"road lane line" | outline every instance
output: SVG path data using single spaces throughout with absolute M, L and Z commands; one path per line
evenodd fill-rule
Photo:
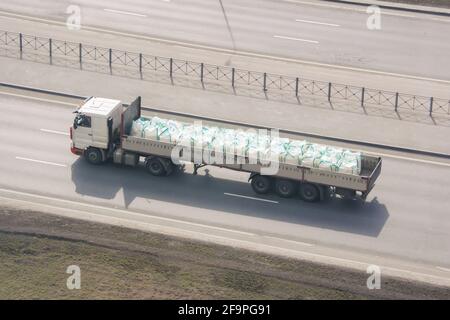
M 289 37 L 285 36 L 277 35 L 275 35 L 272 37 L 287 40 L 289 40 L 305 42 L 318 44 L 319 42 L 314 40 L 310 40 L 298 38 Z
M 264 202 L 275 203 L 279 203 L 278 201 L 268 200 L 269 199 L 264 199 L 253 197 L 242 195 L 230 193 L 224 192 L 224 195 L 236 197 L 248 199 L 260 201 Z
M 121 36 L 131 37 L 136 39 L 153 41 L 157 41 L 162 43 L 183 46 L 192 48 L 208 50 L 236 55 L 268 59 L 273 59 L 279 61 L 296 63 L 316 66 L 361 72 L 397 77 L 402 77 L 402 78 L 450 84 L 450 80 L 431 78 L 384 71 L 379 70 L 345 66 L 339 65 L 335 65 L 328 63 L 323 63 L 305 60 L 284 57 L 247 51 L 242 51 L 192 43 L 184 41 L 173 40 L 136 34 L 122 31 L 117 31 L 105 28 L 83 25 L 83 30 L 105 33 Z M 0 11 L 0 15 L 12 17 L 62 26 L 66 26 L 65 22 L 41 18 L 3 11 Z
M 79 104 L 75 103 L 64 102 L 62 101 L 48 99 L 35 97 L 29 95 L 25 95 L 17 94 L 1 91 L 0 90 L 0 94 L 23 98 L 30 99 L 43 102 L 47 102 L 51 103 L 62 104 L 72 106 L 79 106 Z
M 340 25 L 336 24 L 328 23 L 313 21 L 307 20 L 297 19 L 294 21 L 299 22 L 308 23 L 312 24 L 323 25 L 327 26 L 340 27 Z
M 443 271 L 450 272 L 450 269 L 448 268 L 437 266 L 436 268 Z
M 314 244 L 303 242 L 292 240 L 281 238 L 270 236 L 263 236 L 266 238 L 282 241 L 291 243 L 295 244 L 299 244 L 299 245 L 311 247 L 315 245 Z
M 62 164 L 51 162 L 39 160 L 27 158 L 16 156 L 15 158 L 19 160 L 34 162 L 44 164 L 56 166 L 63 167 L 67 167 L 67 165 L 63 164 Z
M 56 134 L 69 136 L 69 133 L 65 132 L 52 130 L 48 129 L 40 129 L 40 131 L 48 133 L 51 133 Z
M 117 14 L 121 14 L 134 16 L 141 17 L 147 17 L 147 15 L 136 13 L 125 11 L 118 10 L 112 9 L 103 9 L 104 11 Z
M 383 11 L 383 9 L 380 11 L 381 15 L 387 15 L 396 16 L 412 18 L 417 18 L 417 16 L 408 14 L 404 14 L 389 12 Z
M 315 2 L 304 1 L 294 0 L 281 0 L 284 2 L 300 4 L 316 6 L 321 7 L 330 8 L 347 10 L 352 11 L 362 12 L 366 12 L 366 10 L 355 8 L 353 8 L 337 5 L 328 4 Z

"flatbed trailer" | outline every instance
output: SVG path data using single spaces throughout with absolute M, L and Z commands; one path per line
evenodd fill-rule
M 141 100 L 139 96 L 130 106 L 124 106 L 116 100 L 101 99 L 109 102 L 101 116 L 99 111 L 95 114 L 101 118 L 96 121 L 90 111 L 97 98 L 87 99 L 79 109 L 71 131 L 73 153 L 85 156 L 90 163 L 99 164 L 111 158 L 114 163 L 137 166 L 141 157 L 145 159 L 144 163 L 149 173 L 156 176 L 163 176 L 170 175 L 176 167 L 173 158 L 174 149 L 181 150 L 176 143 L 167 142 L 130 135 L 133 121 L 141 117 Z M 303 200 L 310 202 L 323 200 L 332 195 L 337 195 L 343 198 L 350 199 L 360 198 L 364 200 L 373 188 L 381 171 L 382 161 L 381 157 L 361 153 L 361 174 L 353 174 L 329 171 L 323 168 L 318 168 L 279 162 L 277 173 L 273 175 L 263 175 L 265 165 L 244 159 L 229 165 L 225 162 L 210 164 L 203 160 L 199 162 L 195 155 L 196 151 L 202 152 L 202 150 L 192 150 L 187 161 L 194 163 L 194 175 L 200 167 L 211 165 L 249 173 L 249 180 L 254 191 L 260 195 L 274 191 L 281 197 L 291 197 L 298 193 Z M 77 135 L 79 117 L 89 117 L 93 139 L 90 144 L 76 142 L 86 140 L 82 134 Z M 91 127 L 97 124 L 101 128 L 103 122 L 104 129 Z M 95 131 L 97 136 L 93 136 Z

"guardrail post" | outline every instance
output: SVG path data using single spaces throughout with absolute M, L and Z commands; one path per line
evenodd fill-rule
M 80 69 L 82 66 L 82 45 L 83 44 L 79 43 L 79 57 Z
M 333 83 L 329 82 L 328 87 L 328 101 L 331 102 L 331 96 L 332 84 Z
M 142 53 L 139 53 L 139 71 L 141 75 L 142 73 L 142 64 L 143 58 Z
M 200 72 L 201 81 L 203 84 L 204 78 L 204 63 L 201 63 L 201 74 Z
M 363 88 L 362 86 L 361 102 L 361 107 L 364 107 L 365 90 L 364 86 Z
M 233 66 L 232 71 L 232 86 L 234 89 L 235 85 L 235 69 Z
M 394 109 L 396 113 L 398 109 L 399 94 L 398 91 L 395 96 L 395 104 Z
M 429 115 L 432 116 L 433 109 L 433 105 L 434 99 L 435 98 L 431 97 L 430 100 Z
M 299 87 L 299 79 L 300 78 L 296 77 L 295 90 L 295 96 L 298 97 Z
M 112 50 L 110 47 L 109 52 L 109 66 L 111 72 L 112 69 Z
M 173 58 L 170 58 L 170 65 L 169 69 L 170 77 L 171 79 L 173 75 Z
M 19 33 L 19 42 L 20 54 L 20 58 L 22 58 L 23 46 L 23 37 L 22 33 Z
M 52 64 L 52 40 L 53 39 L 49 38 L 49 54 L 50 64 Z
M 267 91 L 266 80 L 267 82 L 267 75 L 268 74 L 264 73 L 263 80 L 263 91 Z

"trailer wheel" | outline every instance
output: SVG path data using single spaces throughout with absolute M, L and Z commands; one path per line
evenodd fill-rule
M 293 181 L 285 179 L 277 179 L 275 185 L 275 190 L 277 194 L 281 197 L 285 198 L 289 198 L 293 196 L 296 192 L 296 185 Z
M 85 151 L 85 157 L 87 161 L 91 164 L 96 165 L 100 164 L 103 162 L 103 158 L 101 150 L 91 147 Z
M 166 171 L 163 164 L 162 163 L 159 158 L 154 157 L 156 158 L 151 158 L 146 162 L 146 166 L 149 173 L 155 176 L 162 176 L 166 174 Z
M 266 194 L 270 191 L 271 187 L 271 179 L 265 176 L 261 176 L 260 174 L 256 175 L 252 178 L 251 185 L 254 191 L 258 194 Z
M 318 187 L 313 184 L 307 183 L 302 183 L 300 186 L 300 196 L 304 201 L 311 202 L 315 202 L 319 200 L 320 198 L 320 192 L 318 188 Z

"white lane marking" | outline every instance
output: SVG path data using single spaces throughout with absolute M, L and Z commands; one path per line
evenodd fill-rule
M 79 106 L 79 104 L 60 101 L 42 98 L 34 97 L 27 95 L 16 94 L 7 92 L 0 91 L 0 94 L 23 98 L 35 100 L 43 102 L 47 102 L 51 103 L 62 104 L 72 106 Z
M 340 27 L 340 25 L 336 24 L 328 23 L 313 21 L 307 20 L 297 19 L 294 21 L 299 22 L 308 23 L 312 24 L 323 25 L 327 26 Z
M 450 19 L 434 18 L 430 18 L 430 20 L 437 21 L 441 22 L 450 23 Z
M 65 132 L 52 130 L 48 129 L 40 129 L 40 131 L 48 133 L 51 133 L 56 134 L 69 136 L 69 133 Z
M 443 271 L 450 272 L 450 269 L 448 268 L 437 266 L 436 268 Z
M 408 14 L 397 13 L 391 12 L 386 12 L 385 10 L 381 10 L 381 15 L 387 15 L 396 16 L 412 18 L 417 18 L 417 16 Z
M 285 239 L 284 238 L 280 238 L 271 236 L 263 236 L 266 238 L 282 241 L 291 243 L 296 244 L 298 244 L 304 246 L 310 246 L 308 247 L 314 246 L 313 244 L 304 242 L 297 241 Z
M 67 167 L 67 165 L 63 164 L 56 163 L 52 162 L 45 161 L 33 159 L 21 157 L 16 156 L 15 158 L 19 160 L 34 162 L 44 164 L 56 166 L 63 167 Z
M 286 40 L 289 40 L 305 42 L 318 44 L 319 42 L 314 40 L 310 40 L 297 38 L 290 37 L 277 35 L 275 35 L 272 37 Z
M 134 16 L 141 17 L 147 17 L 147 15 L 136 13 L 124 11 L 112 9 L 103 9 L 104 11 L 117 14 L 121 14 Z
M 269 199 L 264 199 L 253 197 L 242 195 L 230 193 L 225 192 L 224 195 L 236 197 L 248 199 L 260 201 L 264 202 L 275 203 L 279 203 L 278 201 L 268 200 Z
M 365 10 L 351 7 L 347 7 L 336 5 L 322 3 L 305 1 L 293 0 L 281 0 L 284 2 L 301 4 L 310 5 L 314 6 L 330 8 L 347 10 L 352 11 L 362 12 L 366 12 Z
M 317 62 L 291 58 L 286 58 L 277 56 L 246 51 L 240 51 L 205 45 L 198 44 L 181 41 L 160 38 L 106 29 L 107 28 L 94 27 L 83 25 L 84 30 L 106 33 L 121 36 L 131 37 L 137 39 L 155 41 L 163 43 L 183 46 L 191 48 L 209 50 L 223 53 L 268 59 L 273 59 L 279 61 L 296 63 L 345 70 L 364 72 L 374 74 L 391 76 L 417 80 L 430 81 L 439 83 L 450 84 L 450 80 L 437 79 L 433 78 L 416 76 L 391 72 L 387 72 L 378 70 L 344 66 Z M 0 11 L 0 15 L 14 17 L 57 25 L 66 26 L 65 22 L 58 21 L 8 12 Z
M 320 254 L 304 251 L 284 248 L 263 244 L 256 242 L 259 245 L 263 247 L 275 249 L 279 252 L 281 251 L 290 252 L 306 257 L 318 259 L 324 259 L 330 263 L 329 261 L 335 261 L 334 265 L 338 261 L 353 265 L 356 269 L 355 265 L 359 265 L 365 269 L 371 263 L 362 262 L 355 260 L 348 259 Z M 50 200 L 53 202 L 61 202 L 69 203 L 73 205 L 78 205 L 81 203 L 52 197 L 42 196 L 34 194 L 0 188 L 0 191 L 13 194 L 22 195 Z M 425 277 L 440 280 L 448 281 L 448 278 L 445 278 L 429 274 L 391 267 L 381 266 L 383 269 L 397 271 L 415 276 Z M 193 231 L 185 230 L 172 227 L 172 229 L 176 229 L 193 234 L 200 234 L 231 241 L 249 244 L 254 248 L 255 242 L 230 238 Z M 82 205 L 87 206 L 95 207 L 128 214 L 135 214 L 132 212 L 101 206 L 89 205 L 83 202 Z M 116 217 L 112 217 L 99 214 L 95 214 L 87 212 L 87 214 L 94 215 L 104 218 L 115 219 L 135 223 L 139 221 L 131 221 L 128 219 Z M 29 200 L 18 199 L 14 198 L 9 198 L 5 196 L 0 196 L 0 198 L 35 205 L 37 204 Z M 39 205 L 46 207 L 60 209 L 58 206 L 40 203 L 36 203 Z M 79 212 L 81 210 L 70 209 L 66 208 L 66 210 L 75 211 Z M 139 222 L 148 225 L 152 225 L 151 223 Z M 154 216 L 149 215 L 150 217 L 159 218 Z M 167 229 L 171 227 L 164 227 Z

